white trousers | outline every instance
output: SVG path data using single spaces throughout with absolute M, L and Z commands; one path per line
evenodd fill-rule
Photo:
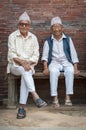
M 11 69 L 11 73 L 15 75 L 21 75 L 21 79 L 20 92 L 20 99 L 19 103 L 22 104 L 26 104 L 29 92 L 31 92 L 35 91 L 35 87 L 34 82 L 32 75 L 32 70 L 28 71 L 27 70 L 26 72 L 22 66 L 16 67 L 12 66 Z
M 57 92 L 58 88 L 58 79 L 60 75 L 60 71 L 64 71 L 65 80 L 66 90 L 66 95 L 69 94 L 73 94 L 73 89 L 74 75 L 74 68 L 72 64 L 70 63 L 66 66 L 58 64 L 52 63 L 49 65 L 50 77 L 50 88 L 51 96 L 57 96 L 58 94 L 58 90 Z

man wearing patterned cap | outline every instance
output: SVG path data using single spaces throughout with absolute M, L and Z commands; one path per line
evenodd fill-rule
M 15 75 L 21 75 L 21 79 L 20 94 L 20 106 L 18 110 L 17 117 L 19 119 L 21 119 L 25 117 L 26 116 L 26 112 L 24 108 L 26 104 L 29 93 L 31 93 L 34 101 L 38 107 L 46 106 L 47 104 L 46 102 L 41 99 L 38 95 L 35 90 L 35 87 L 32 75 L 33 75 L 35 71 L 34 72 L 34 67 L 37 63 L 39 58 L 39 46 L 38 41 L 36 36 L 30 32 L 29 31 L 31 22 L 30 18 L 26 12 L 25 12 L 19 17 L 18 26 L 18 30 L 9 35 L 8 42 L 8 60 L 7 73 L 11 73 Z
M 61 70 L 62 71 L 64 72 L 65 80 L 66 90 L 65 105 L 70 105 L 71 107 L 72 103 L 70 97 L 73 93 L 73 87 L 74 77 L 74 73 L 79 73 L 78 66 L 77 68 L 78 59 L 76 51 L 72 40 L 69 36 L 64 34 L 63 31 L 64 29 L 62 23 L 61 18 L 57 16 L 51 20 L 51 27 L 52 35 L 48 38 L 47 39 L 44 44 L 43 51 L 42 59 L 44 67 L 44 71 L 43 71 L 46 76 L 49 72 L 50 74 L 50 91 L 52 98 L 53 96 L 53 100 L 52 102 L 54 106 L 58 108 L 60 106 L 58 96 L 58 90 L 57 92 L 58 86 L 58 79 L 60 75 Z

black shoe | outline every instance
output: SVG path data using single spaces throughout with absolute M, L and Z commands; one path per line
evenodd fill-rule
M 26 110 L 25 112 L 24 108 L 19 108 L 18 111 L 17 115 L 17 119 L 22 119 L 26 117 Z

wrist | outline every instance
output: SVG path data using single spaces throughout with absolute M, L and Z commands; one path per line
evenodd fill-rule
M 44 67 L 44 71 L 46 69 L 48 69 L 48 67 Z

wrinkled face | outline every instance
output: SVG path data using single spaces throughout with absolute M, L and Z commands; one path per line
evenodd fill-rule
M 51 27 L 52 33 L 55 37 L 59 37 L 62 36 L 63 30 L 63 26 L 59 24 L 55 24 Z
M 28 32 L 30 28 L 30 24 L 29 21 L 23 20 L 21 20 L 18 25 L 18 27 L 22 35 L 28 34 L 26 33 Z

